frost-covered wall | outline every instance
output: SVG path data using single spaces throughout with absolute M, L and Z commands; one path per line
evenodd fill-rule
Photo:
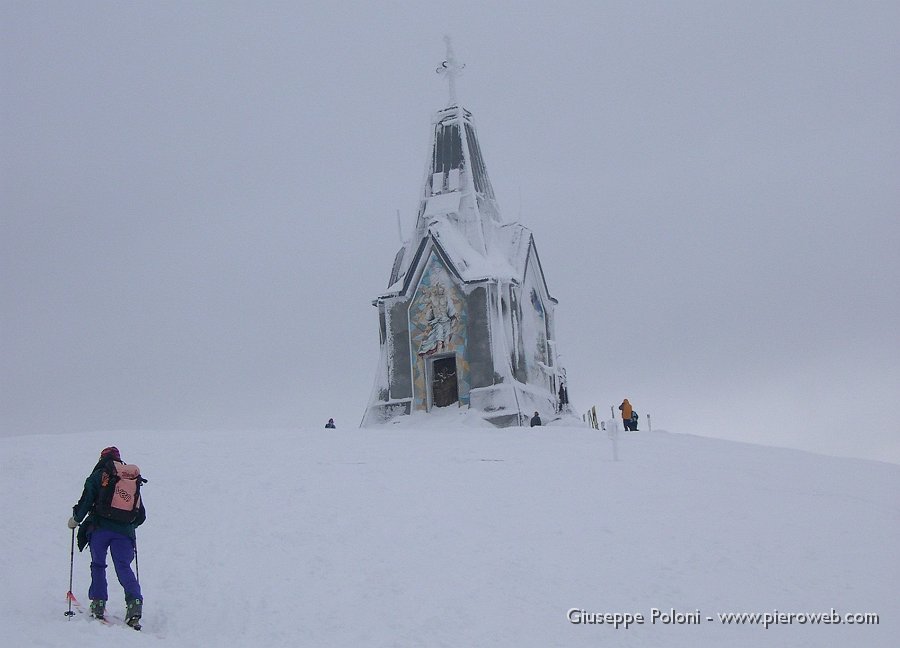
M 546 383 L 549 390 L 553 388 L 549 379 L 550 373 L 549 369 L 553 364 L 548 343 L 549 335 L 549 317 L 547 301 L 543 292 L 543 281 L 536 275 L 533 263 L 528 263 L 525 279 L 520 291 L 522 296 L 519 305 L 521 316 L 521 342 L 527 383 L 534 384 Z

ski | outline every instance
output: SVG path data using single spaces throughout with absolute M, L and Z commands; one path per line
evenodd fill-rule
M 108 626 L 120 625 L 131 628 L 139 632 L 142 627 L 139 619 L 132 624 L 127 623 L 126 621 L 114 615 L 107 614 L 102 618 L 97 618 L 84 609 L 84 608 L 71 591 L 67 591 L 67 601 L 70 602 L 75 612 L 65 612 L 65 616 L 73 616 L 76 612 L 80 615 L 85 615 L 89 618 Z

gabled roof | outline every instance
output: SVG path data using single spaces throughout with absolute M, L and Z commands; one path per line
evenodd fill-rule
M 546 284 L 531 231 L 520 223 L 510 223 L 496 228 L 492 240 L 491 253 L 487 256 L 472 248 L 468 241 L 451 222 L 441 220 L 432 223 L 425 236 L 420 239 L 408 263 L 404 264 L 406 271 L 401 275 L 392 275 L 393 282 L 376 301 L 408 293 L 428 251 L 434 250 L 452 273 L 464 283 L 477 283 L 499 279 L 506 282 L 521 283 L 524 279 L 531 258 L 537 263 L 537 269 L 546 290 Z M 399 260 L 409 249 L 409 243 L 397 253 Z

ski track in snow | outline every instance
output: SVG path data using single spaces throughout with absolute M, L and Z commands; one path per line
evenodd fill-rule
M 897 637 L 900 527 L 900 466 L 660 432 L 622 435 L 616 463 L 607 434 L 577 427 L 429 429 L 413 424 L 375 429 L 259 431 L 240 433 L 136 431 L 0 438 L 0 496 L 7 529 L 0 540 L 4 579 L 0 603 L 0 623 L 9 646 L 85 646 L 127 635 L 129 644 L 178 647 L 227 646 L 667 646 L 894 646 Z M 126 460 L 142 467 L 148 521 L 138 532 L 140 575 L 145 597 L 143 632 L 65 617 L 71 534 L 64 524 L 101 447 L 117 444 Z M 626 629 L 568 623 L 567 609 L 649 614 L 652 607 L 713 615 L 719 612 L 879 612 L 880 625 L 743 625 L 642 625 Z M 75 552 L 73 593 L 86 606 L 90 554 Z M 125 601 L 110 564 L 110 612 Z

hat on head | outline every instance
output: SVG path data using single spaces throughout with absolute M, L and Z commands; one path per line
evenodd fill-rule
M 117 447 L 113 446 L 102 449 L 100 454 L 100 458 L 112 458 L 116 460 L 121 461 L 120 453 Z

